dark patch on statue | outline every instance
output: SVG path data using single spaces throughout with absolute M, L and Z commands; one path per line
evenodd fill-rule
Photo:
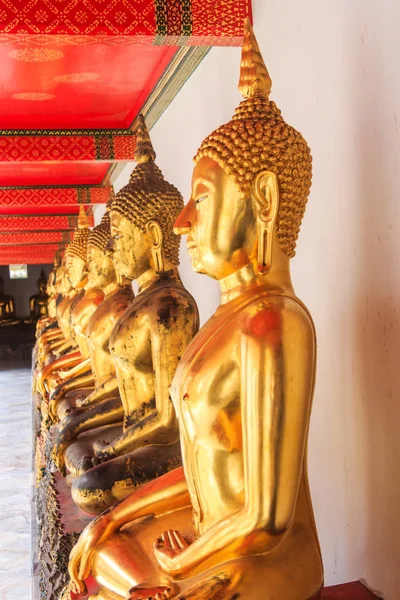
M 221 574 L 214 576 L 209 580 L 201 582 L 192 586 L 182 595 L 177 596 L 175 600 L 237 600 L 240 598 L 240 594 L 235 594 L 232 596 L 226 596 L 227 588 L 231 583 L 231 577 L 226 573 L 221 573 Z
M 124 430 L 132 428 L 132 426 L 136 426 L 141 428 L 144 425 L 140 423 L 145 417 L 151 417 L 152 421 L 154 417 L 152 413 L 149 416 L 150 411 L 154 411 L 156 407 L 156 402 L 154 397 L 147 402 L 143 402 L 141 406 L 130 414 L 124 417 Z

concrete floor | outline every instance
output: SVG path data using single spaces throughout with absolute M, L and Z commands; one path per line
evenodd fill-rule
M 29 366 L 0 358 L 0 600 L 28 600 L 31 595 L 31 495 L 32 431 L 31 372 Z

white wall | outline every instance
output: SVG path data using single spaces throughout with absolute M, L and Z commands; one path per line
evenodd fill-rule
M 395 0 L 254 0 L 255 30 L 273 81 L 273 99 L 278 103 L 286 120 L 302 132 L 312 148 L 314 159 L 314 184 L 292 269 L 297 294 L 307 303 L 315 319 L 319 342 L 318 378 L 310 438 L 310 472 L 313 496 L 328 584 L 363 578 L 391 600 L 400 599 L 400 479 L 399 475 L 400 393 L 400 369 L 398 363 L 400 343 L 400 155 L 399 129 L 400 121 L 400 4 Z M 203 138 L 218 125 L 229 119 L 240 99 L 237 89 L 240 49 L 222 48 L 212 50 L 151 132 L 159 163 L 166 177 L 189 198 L 192 157 Z M 204 321 L 213 311 L 219 299 L 218 285 L 205 277 L 193 274 L 185 251 L 182 252 L 182 278 L 197 300 Z M 131 166 L 123 172 L 116 184 L 116 191 L 128 181 Z

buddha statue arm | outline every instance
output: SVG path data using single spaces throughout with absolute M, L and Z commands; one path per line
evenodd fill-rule
M 91 368 L 91 362 L 90 358 L 86 358 L 77 364 L 73 367 L 66 371 L 60 370 L 59 375 L 61 379 L 69 379 L 80 375 L 88 372 Z
M 79 408 L 88 406 L 96 404 L 101 401 L 115 397 L 119 395 L 119 390 L 117 378 L 115 376 L 110 378 L 105 382 L 99 386 L 88 396 L 86 398 L 77 400 L 77 405 Z
M 98 548 L 112 535 L 128 523 L 145 516 L 153 514 L 157 516 L 171 511 L 190 506 L 190 499 L 183 469 L 180 467 L 154 480 L 140 488 L 132 494 L 105 511 L 84 529 L 77 543 L 71 552 L 69 564 L 69 572 L 72 581 L 80 592 L 84 592 L 85 587 L 83 581 L 89 576 L 91 568 L 91 561 Z
M 61 355 L 65 352 L 69 351 L 73 348 L 73 344 L 71 340 L 66 340 L 61 343 L 59 343 L 53 344 L 55 345 L 51 347 L 51 351 L 55 352 L 57 355 Z
M 186 315 L 181 311 L 172 308 L 170 312 L 170 318 L 168 322 L 157 320 L 152 324 L 151 336 L 152 358 L 154 377 L 155 410 L 139 419 L 111 444 L 104 445 L 100 443 L 95 444 L 96 455 L 102 458 L 108 458 L 131 452 L 138 448 L 155 443 L 160 444 L 172 442 L 178 439 L 178 425 L 173 404 L 170 397 L 170 386 L 180 358 L 193 335 L 193 330 L 191 324 L 187 325 Z M 150 402 L 152 398 L 142 398 L 142 403 Z
M 13 316 L 15 313 L 15 303 L 13 298 L 11 297 L 10 297 L 7 304 L 7 311 L 10 316 Z
M 97 427 L 121 423 L 124 415 L 123 407 L 119 398 L 111 398 L 86 409 L 78 409 L 69 414 L 61 421 L 58 434 L 52 452 L 52 456 L 55 463 L 62 474 L 65 474 L 64 454 L 67 447 L 70 442 L 78 437 L 79 434 Z
M 297 498 L 305 450 L 314 381 L 315 355 L 314 329 L 309 317 L 295 309 L 285 308 L 280 312 L 268 309 L 260 311 L 250 318 L 242 335 L 239 352 L 241 375 L 242 432 L 244 471 L 244 496 L 243 507 L 216 523 L 196 539 L 193 544 L 182 550 L 174 549 L 160 537 L 156 544 L 155 553 L 162 570 L 174 578 L 183 578 L 197 574 L 212 566 L 243 555 L 269 552 L 278 544 L 291 523 Z
M 57 371 L 67 367 L 72 367 L 77 364 L 78 364 L 81 359 L 81 356 L 79 352 L 72 352 L 53 361 L 42 369 L 39 374 L 37 380 L 37 388 L 44 396 L 47 392 L 46 385 L 46 379 Z
M 59 401 L 69 392 L 81 389 L 85 389 L 94 385 L 94 378 L 91 372 L 87 372 L 62 382 L 53 389 L 49 397 L 49 414 L 55 420 L 57 416 L 57 406 Z

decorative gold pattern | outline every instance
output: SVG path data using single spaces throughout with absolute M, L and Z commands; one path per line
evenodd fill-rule
M 84 72 L 80 73 L 73 73 L 55 76 L 54 80 L 59 83 L 81 83 L 95 81 L 99 78 L 99 74 L 92 72 Z
M 27 48 L 20 48 L 10 51 L 9 54 L 10 58 L 20 61 L 32 63 L 37 62 L 47 62 L 59 60 L 64 57 L 64 53 L 58 49 L 35 47 L 31 48 L 29 47 Z
M 19 93 L 13 94 L 12 98 L 16 100 L 31 101 L 36 101 L 38 102 L 50 100 L 55 98 L 55 95 L 47 93 L 39 92 L 22 92 L 24 93 Z
M 110 215 L 108 211 L 103 215 L 100 224 L 95 227 L 90 231 L 88 239 L 88 246 L 92 245 L 104 252 L 109 242 L 110 238 Z
M 65 252 L 65 256 L 68 257 L 76 256 L 80 258 L 85 262 L 87 258 L 87 246 L 88 242 L 89 234 L 88 218 L 82 205 L 81 204 L 79 211 L 78 224 L 74 234 L 74 238 L 72 242 L 67 247 Z

